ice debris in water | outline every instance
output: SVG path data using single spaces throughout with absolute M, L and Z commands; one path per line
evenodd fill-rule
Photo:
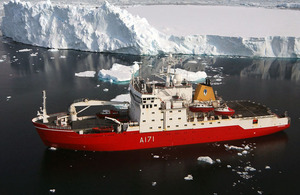
M 152 181 L 152 186 L 156 186 L 157 184 L 158 183 L 154 181 L 153 183 Z
M 54 147 L 50 147 L 49 150 L 54 151 L 56 151 L 58 149 Z
M 159 156 L 158 155 L 154 155 L 153 158 L 159 158 Z
M 106 92 L 109 90 L 106 88 L 104 88 L 103 91 Z
M 28 52 L 32 50 L 33 49 L 22 49 L 20 50 L 16 51 L 18 52 Z
M 265 169 L 271 169 L 271 167 L 269 166 L 265 166 Z
M 34 53 L 31 53 L 30 56 L 32 57 L 36 57 L 38 54 L 38 52 Z
M 54 189 L 50 189 L 49 192 L 51 193 L 55 193 L 56 190 Z
M 231 145 L 229 146 L 228 144 L 224 144 L 225 148 L 229 150 L 244 150 L 244 148 L 236 146 Z
M 190 174 L 185 177 L 183 178 L 186 180 L 193 180 L 193 176 Z
M 134 75 L 139 68 L 139 66 L 136 62 L 135 64 L 131 66 L 127 66 L 120 64 L 115 63 L 111 66 L 113 67 L 109 70 L 105 70 L 103 69 L 99 71 L 98 75 L 101 80 L 103 80 L 113 82 L 127 82 L 131 80 L 132 75 L 133 73 Z
M 83 72 L 75 73 L 75 76 L 80 77 L 94 77 L 96 73 L 96 71 L 85 71 Z
M 8 102 L 11 98 L 11 96 L 7 96 L 6 99 Z
M 197 158 L 198 161 L 207 163 L 212 164 L 215 162 L 208 156 L 201 156 Z
M 256 169 L 252 167 L 248 166 L 247 166 L 243 169 L 246 171 L 256 171 Z

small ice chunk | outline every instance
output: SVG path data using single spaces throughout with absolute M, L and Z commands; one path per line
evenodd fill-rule
M 109 90 L 106 88 L 104 88 L 103 91 L 106 92 Z
M 49 150 L 54 151 L 56 151 L 58 149 L 54 147 L 50 147 Z
M 246 150 L 250 150 L 250 148 L 247 144 L 244 148 Z
M 205 162 L 211 164 L 215 163 L 214 162 L 209 156 L 201 156 L 197 158 L 198 161 Z
M 242 153 L 237 153 L 238 156 L 242 156 Z
M 185 177 L 183 178 L 186 180 L 193 180 L 193 176 L 190 174 Z
M 242 151 L 243 156 L 244 155 L 248 154 L 248 151 L 244 150 L 245 151 Z
M 67 56 L 62 56 L 64 55 L 60 56 L 60 58 L 65 59 L 66 57 Z
M 153 158 L 159 158 L 159 156 L 158 155 L 154 155 Z
M 96 73 L 95 71 L 85 71 L 83 72 L 75 73 L 75 76 L 80 77 L 94 77 Z
M 3 62 L 5 61 L 2 59 L 0 59 L 0 63 Z
M 221 160 L 220 159 L 216 159 L 216 162 L 221 163 Z
M 271 167 L 269 166 L 265 166 L 265 169 L 271 169 Z
M 157 184 L 158 183 L 154 181 L 153 183 L 152 181 L 152 186 L 156 186 Z
M 231 165 L 227 165 L 227 168 L 231 168 Z
M 263 191 L 257 191 L 258 194 L 263 194 Z
M 55 193 L 56 190 L 54 189 L 50 189 L 49 192 L 54 193 Z
M 32 50 L 33 49 L 22 49 L 17 52 L 28 52 Z
M 51 60 L 55 59 L 55 57 L 50 57 Z
M 98 87 L 96 88 L 100 87 L 99 83 L 96 87 Z
M 244 150 L 244 148 L 236 146 L 231 145 L 229 146 L 228 144 L 224 144 L 224 146 L 226 149 L 233 150 Z
M 37 56 L 38 52 L 34 53 L 31 53 L 30 56 L 35 57 Z
M 248 166 L 247 166 L 243 169 L 246 171 L 256 171 L 256 169 L 252 167 Z

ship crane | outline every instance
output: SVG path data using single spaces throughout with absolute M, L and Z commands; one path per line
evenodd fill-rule
M 77 102 L 74 103 L 70 105 L 69 109 L 71 120 L 72 121 L 77 121 L 78 118 L 77 115 L 78 114 L 82 112 L 92 106 L 97 106 L 114 105 L 124 105 L 128 106 L 129 104 L 129 102 L 125 102 L 111 101 L 93 100 L 90 100 L 86 99 L 85 100 Z M 84 108 L 77 112 L 76 109 L 76 107 L 84 107 Z

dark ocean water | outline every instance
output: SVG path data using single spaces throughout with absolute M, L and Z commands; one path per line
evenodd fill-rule
M 204 70 L 211 76 L 214 87 L 225 100 L 234 100 L 247 99 L 265 104 L 280 114 L 287 110 L 292 119 L 291 127 L 283 132 L 263 137 L 244 140 L 163 148 L 121 152 L 96 152 L 74 151 L 59 149 L 55 151 L 50 150 L 43 145 L 31 122 L 42 102 L 41 93 L 44 88 L 47 92 L 47 113 L 66 111 L 73 100 L 85 97 L 109 100 L 120 94 L 127 94 L 127 85 L 119 85 L 101 81 L 97 78 L 84 78 L 74 77 L 75 73 L 90 70 L 108 69 L 115 63 L 130 65 L 135 61 L 143 61 L 140 74 L 146 77 L 159 70 L 164 60 L 163 56 L 154 57 L 104 54 L 75 51 L 63 51 L 51 52 L 46 49 L 16 43 L 0 37 L 0 130 L 0 194 L 162 194 L 300 194 L 298 183 L 300 171 L 299 143 L 300 133 L 300 60 L 292 59 L 262 59 L 234 58 L 199 56 L 174 56 L 182 62 L 175 66 L 192 71 Z M 247 144 L 250 148 L 247 155 L 238 156 L 239 151 L 226 149 L 225 144 L 243 147 Z M 198 156 L 209 156 L 216 162 L 211 165 L 197 161 Z M 187 181 L 183 178 L 190 174 L 194 177 L 192 181 Z M 21 49 L 32 49 L 26 52 L 20 52 Z M 244 170 L 251 166 L 253 171 Z M 106 87 L 109 92 L 103 92 Z

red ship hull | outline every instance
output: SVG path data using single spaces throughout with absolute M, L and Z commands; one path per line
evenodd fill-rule
M 69 129 L 52 129 L 44 125 L 33 122 L 41 138 L 46 146 L 53 147 L 76 150 L 103 151 L 112 151 L 133 150 L 151 148 L 172 146 L 194 144 L 212 142 L 231 140 L 250 138 L 271 134 L 288 128 L 290 124 L 283 125 L 264 128 L 249 129 L 245 130 L 239 126 L 219 127 L 196 129 L 192 129 L 172 131 L 155 132 L 149 133 L 129 132 L 117 133 L 113 132 L 105 133 L 80 135 Z

